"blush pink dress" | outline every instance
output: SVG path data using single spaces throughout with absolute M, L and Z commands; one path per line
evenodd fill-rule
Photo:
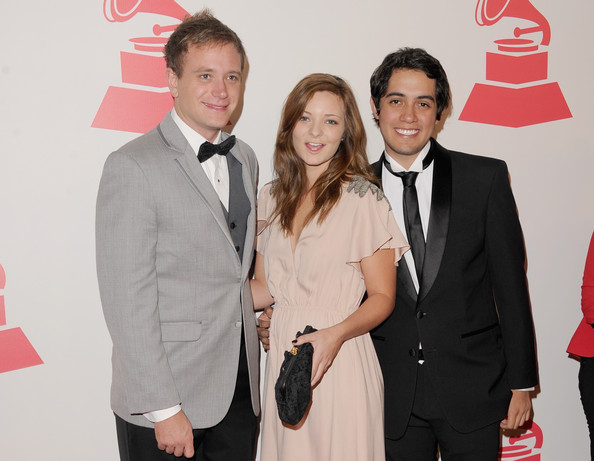
M 341 322 L 358 308 L 365 291 L 365 282 L 360 271 L 360 261 L 380 249 L 395 248 L 395 265 L 408 246 L 393 217 L 389 203 L 380 190 L 362 178 L 343 185 L 341 198 L 320 226 L 315 218 L 303 230 L 293 253 L 289 236 L 284 235 L 276 223 L 269 224 L 267 220 L 275 207 L 269 183 L 261 190 L 258 203 L 258 233 L 257 251 L 264 256 L 267 285 L 276 302 L 270 328 L 271 346 L 266 359 L 262 421 L 261 461 L 318 461 L 381 461 L 385 460 L 383 418 L 383 380 L 377 357 L 369 333 L 346 341 L 342 346 L 332 365 L 312 392 L 312 403 L 303 420 L 296 426 L 283 425 L 278 416 L 274 393 L 274 387 L 286 350 L 290 349 L 296 333 L 309 324 L 320 330 Z

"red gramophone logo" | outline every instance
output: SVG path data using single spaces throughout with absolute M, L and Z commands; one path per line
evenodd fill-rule
M 171 25 L 154 24 L 152 36 L 130 38 L 134 51 L 120 51 L 122 86 L 109 86 L 93 122 L 92 127 L 140 133 L 144 133 L 155 127 L 173 106 L 173 101 L 168 89 L 165 75 L 166 65 L 163 56 L 163 49 L 168 39 L 168 34 L 176 28 L 179 23 Z M 189 13 L 173 0 L 104 0 L 104 17 L 111 22 L 126 22 L 139 13 L 147 13 L 161 15 L 181 21 Z
M 541 429 L 535 422 L 530 422 L 522 427 L 527 430 L 521 436 L 505 438 L 503 440 L 503 445 L 500 449 L 499 454 L 500 461 L 540 461 L 541 457 L 540 450 L 543 444 L 543 434 Z
M 6 317 L 4 291 L 6 284 L 6 275 L 3 266 L 0 264 L 0 351 L 3 351 L 0 355 L 0 373 L 16 370 L 42 364 L 43 362 L 21 329 L 17 327 L 3 330 L 1 328 L 6 325 Z
M 548 51 L 542 49 L 549 46 L 551 35 L 550 26 L 546 18 L 527 0 L 478 0 L 475 16 L 477 23 L 481 26 L 492 26 L 504 18 L 518 18 L 525 27 L 516 26 L 513 30 L 513 37 L 504 38 L 494 41 L 498 52 L 486 52 L 486 79 L 489 83 L 476 83 L 459 118 L 460 120 L 511 127 L 519 127 L 568 118 L 572 115 L 557 82 L 548 81 Z M 534 40 L 540 38 L 540 43 Z

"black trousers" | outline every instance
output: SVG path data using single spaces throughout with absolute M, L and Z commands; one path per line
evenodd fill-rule
M 212 428 L 193 429 L 195 454 L 192 460 L 201 461 L 253 461 L 255 454 L 257 430 L 258 424 L 252 408 L 245 346 L 242 341 L 238 373 L 235 391 L 229 411 L 222 421 Z M 179 458 L 158 449 L 154 429 L 138 426 L 130 423 L 115 415 L 119 450 L 121 461 L 180 461 L 188 458 Z
M 594 357 L 582 357 L 581 359 L 578 377 L 580 395 L 589 430 L 591 460 L 594 461 Z
M 431 383 L 424 365 L 418 364 L 418 371 L 417 384 L 411 417 L 405 433 L 401 438 L 396 440 L 386 439 L 386 455 L 387 461 L 436 461 L 440 453 L 442 461 L 497 461 L 500 441 L 499 428 L 499 421 L 485 427 L 469 433 L 460 433 L 450 426 L 441 410 Z

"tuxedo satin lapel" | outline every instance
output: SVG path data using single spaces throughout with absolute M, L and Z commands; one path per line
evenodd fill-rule
M 415 288 L 408 265 L 404 257 L 402 257 L 398 263 L 397 273 L 397 277 L 399 284 L 411 298 L 416 302 L 418 295 Z
M 451 160 L 447 151 L 432 139 L 432 149 L 434 153 L 434 165 L 431 207 L 422 277 L 419 296 L 421 300 L 425 297 L 430 290 L 435 280 L 441 264 L 448 233 L 451 204 L 452 182 L 452 173 Z
M 233 247 L 232 239 L 224 213 L 223 207 L 217 194 L 200 164 L 195 153 L 169 114 L 159 126 L 158 130 L 166 146 L 178 152 L 174 160 L 178 165 L 182 174 L 183 174 L 211 212 L 221 229 Z
M 400 285 L 413 300 L 417 301 L 417 293 L 407 264 L 403 256 L 398 262 L 397 275 L 398 282 Z M 375 176 L 377 177 L 381 188 L 382 184 L 382 167 L 385 153 L 383 153 L 378 161 L 372 165 L 372 169 Z
M 384 156 L 384 154 L 382 154 L 379 160 L 373 164 L 371 166 L 374 174 L 378 180 L 380 188 L 382 188 L 382 167 Z

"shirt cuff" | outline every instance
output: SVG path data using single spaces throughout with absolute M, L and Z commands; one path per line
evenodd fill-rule
M 511 390 L 524 391 L 534 391 L 535 389 L 535 387 L 531 387 L 529 388 L 517 389 L 513 389 Z
M 149 421 L 154 423 L 163 421 L 173 416 L 178 413 L 181 409 L 181 403 L 172 407 L 166 409 L 149 412 L 143 414 Z

